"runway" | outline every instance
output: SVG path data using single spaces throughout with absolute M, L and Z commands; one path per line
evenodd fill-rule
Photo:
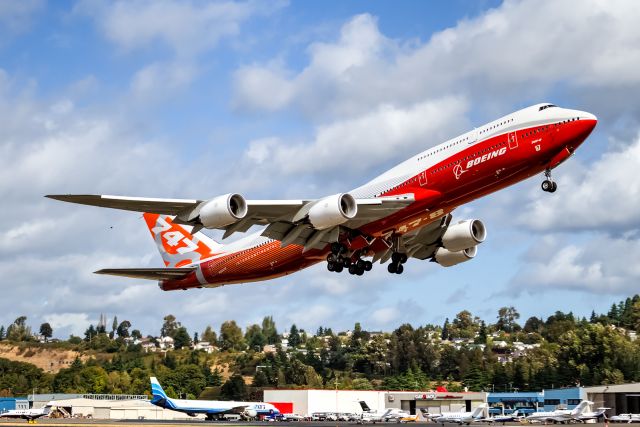
M 193 420 L 101 420 L 79 419 L 40 419 L 35 423 L 43 426 L 62 427 L 130 427 L 152 427 L 157 426 L 161 427 L 174 426 L 186 427 L 191 426 L 203 427 L 204 426 L 237 427 L 263 427 L 275 424 L 284 427 L 339 427 L 360 426 L 353 422 L 244 422 L 240 421 L 232 422 L 212 422 L 199 419 Z M 26 420 L 0 420 L 0 427 L 9 426 L 17 426 L 34 425 L 26 423 Z M 423 426 L 429 426 L 440 427 L 443 425 L 430 422 L 417 422 L 412 424 L 417 424 Z M 456 423 L 445 423 L 443 427 L 461 427 Z M 399 424 L 395 422 L 387 423 L 376 423 L 376 425 L 390 426 Z M 594 423 L 589 425 L 595 427 L 609 427 L 602 423 Z M 522 426 L 524 423 L 505 423 L 506 426 Z M 471 426 L 488 426 L 488 423 L 472 423 Z M 533 425 L 545 425 L 541 423 L 530 424 Z

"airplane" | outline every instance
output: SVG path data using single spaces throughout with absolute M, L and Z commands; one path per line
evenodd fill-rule
M 185 413 L 190 416 L 195 416 L 199 414 L 205 414 L 206 419 L 210 421 L 218 419 L 222 419 L 225 414 L 237 414 L 246 419 L 252 419 L 261 415 L 269 417 L 273 417 L 280 414 L 280 411 L 273 405 L 269 403 L 257 402 L 219 401 L 197 400 L 173 399 L 168 397 L 161 386 L 156 377 L 151 377 L 152 398 L 151 403 L 155 405 L 163 408 Z
M 613 416 L 609 418 L 609 421 L 614 422 L 622 422 L 629 423 L 640 422 L 640 414 L 635 414 L 627 413 L 625 414 L 621 414 Z
M 558 423 L 556 422 L 565 423 L 571 421 L 577 420 L 580 415 L 584 413 L 588 405 L 594 404 L 592 402 L 583 400 L 572 410 L 562 409 L 557 409 L 553 411 L 549 411 L 535 412 L 529 415 L 524 419 L 530 422 L 533 421 L 551 422 Z
M 477 407 L 473 411 L 467 412 L 462 411 L 460 412 L 444 412 L 435 417 L 435 413 L 431 418 L 434 422 L 444 425 L 444 423 L 452 423 L 465 424 L 469 425 L 471 422 L 480 420 L 482 414 L 487 405 L 483 403 Z
M 358 423 L 363 423 L 370 422 L 372 423 L 383 422 L 391 420 L 398 420 L 403 417 L 410 416 L 407 412 L 397 408 L 389 408 L 382 411 L 375 411 L 371 409 L 365 401 L 358 401 L 362 409 L 362 413 L 359 415 Z
M 50 405 L 47 405 L 42 408 L 36 409 L 21 409 L 11 410 L 1 413 L 0 414 L 0 418 L 5 418 L 26 419 L 28 423 L 35 423 L 38 418 L 46 416 L 50 413 L 51 407 Z
M 478 420 L 482 422 L 487 422 L 491 424 L 498 423 L 502 423 L 503 425 L 508 422 L 514 422 L 520 420 L 519 412 L 520 411 L 516 410 L 510 414 L 502 414 L 488 417 Z
M 371 269 L 375 262 L 388 263 L 388 273 L 401 274 L 408 259 L 430 260 L 444 267 L 451 267 L 473 259 L 487 235 L 485 224 L 479 219 L 453 220 L 452 212 L 459 206 L 544 172 L 543 190 L 552 194 L 558 188 L 550 172 L 572 156 L 597 125 L 597 117 L 590 113 L 541 103 L 514 112 L 419 153 L 352 191 L 330 195 L 319 199 L 283 200 L 248 200 L 235 192 L 207 199 L 180 199 L 129 197 L 106 195 L 46 195 L 51 199 L 94 206 L 141 212 L 163 257 L 165 268 L 115 268 L 101 269 L 95 273 L 155 280 L 164 291 L 226 285 L 271 279 L 284 276 L 324 261 L 328 270 L 337 273 L 347 270 L 351 274 L 360 276 Z M 200 232 L 202 228 L 224 230 L 223 240 L 237 232 L 246 232 L 253 226 L 264 226 L 261 230 L 229 244 L 219 244 Z
M 575 418 L 580 421 L 594 420 L 598 420 L 601 418 L 606 418 L 606 411 L 612 408 L 603 407 L 597 408 L 597 411 L 593 412 L 594 411 L 584 412 L 580 414 L 580 415 Z

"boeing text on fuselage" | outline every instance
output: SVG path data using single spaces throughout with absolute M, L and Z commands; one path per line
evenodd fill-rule
M 240 194 L 232 193 L 208 199 L 182 199 L 148 198 L 99 195 L 52 195 L 46 197 L 69 202 L 141 212 L 164 261 L 164 268 L 121 268 L 100 270 L 96 273 L 157 280 L 162 290 L 189 289 L 264 280 L 283 276 L 324 261 L 329 271 L 364 275 L 376 262 L 387 263 L 389 273 L 401 274 L 408 259 L 431 260 L 447 268 L 473 259 L 487 234 L 485 224 L 479 219 L 453 221 L 452 212 L 459 206 L 541 173 L 545 174 L 541 189 L 552 194 L 558 189 L 551 177 L 551 171 L 570 157 L 592 132 L 597 122 L 595 115 L 583 111 L 561 108 L 551 104 L 538 104 L 515 112 L 419 153 L 358 188 L 318 199 L 280 200 L 248 200 Z M 263 226 L 261 230 L 228 244 L 219 244 L 201 232 L 202 228 L 224 230 L 223 240 L 237 232 L 246 232 L 254 225 Z

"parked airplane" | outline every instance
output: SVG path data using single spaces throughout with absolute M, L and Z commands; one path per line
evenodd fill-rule
M 508 422 L 513 422 L 517 421 L 521 418 L 517 409 L 513 413 L 509 414 L 502 414 L 488 417 L 478 420 L 482 422 L 487 422 L 491 424 L 500 423 L 504 424 Z
M 384 411 L 372 410 L 365 401 L 359 401 L 362 411 L 358 419 L 358 423 L 373 423 L 382 422 L 386 421 L 389 417 L 402 413 L 403 416 L 406 412 L 396 409 L 391 408 L 389 409 L 385 409 Z
M 471 422 L 480 420 L 484 410 L 488 406 L 485 404 L 481 404 L 472 411 L 468 412 L 444 412 L 435 417 L 430 418 L 437 423 L 445 424 L 443 423 L 452 423 L 465 424 L 469 425 Z
M 35 423 L 35 420 L 41 417 L 47 416 L 51 409 L 51 405 L 47 405 L 42 408 L 36 409 L 21 409 L 11 410 L 1 413 L 0 414 L 0 418 L 26 419 L 28 423 Z
M 261 415 L 268 416 L 273 416 L 281 413 L 274 405 L 268 403 L 258 402 L 220 401 L 196 400 L 174 399 L 168 397 L 158 381 L 155 377 L 151 377 L 152 398 L 151 403 L 157 406 L 168 409 L 185 413 L 190 416 L 195 416 L 198 414 L 205 414 L 207 420 L 221 419 L 225 414 L 238 414 L 245 418 L 255 418 Z
M 585 412 L 587 406 L 593 404 L 593 402 L 582 400 L 573 410 L 557 409 L 553 411 L 539 412 L 535 412 L 529 415 L 525 418 L 527 421 L 560 422 L 565 422 L 577 420 L 580 415 Z
M 598 420 L 601 418 L 606 418 L 606 411 L 612 408 L 603 407 L 599 407 L 596 412 L 590 411 L 586 411 L 579 415 L 579 416 L 575 418 L 580 421 L 594 420 Z
M 611 422 L 620 423 L 631 423 L 640 422 L 640 414 L 635 414 L 627 413 L 625 414 L 621 414 L 610 417 L 609 419 Z
M 401 274 L 408 259 L 431 260 L 447 268 L 476 257 L 478 245 L 486 239 L 486 227 L 480 219 L 452 221 L 452 211 L 459 206 L 543 172 L 546 178 L 542 183 L 543 191 L 556 192 L 557 184 L 551 179 L 551 171 L 570 157 L 591 133 L 597 122 L 596 116 L 587 112 L 562 108 L 549 104 L 539 104 L 512 113 L 420 153 L 354 190 L 317 199 L 289 200 L 247 200 L 239 194 L 228 194 L 204 200 L 142 198 L 104 195 L 48 195 L 53 199 L 82 204 L 141 212 L 162 255 L 166 268 L 113 268 L 100 270 L 95 273 L 158 280 L 161 289 L 170 290 L 209 287 L 263 280 L 284 276 L 325 260 L 329 271 L 340 272 L 346 269 L 352 274 L 361 275 L 370 270 L 374 262 L 388 263 L 389 273 Z M 204 228 L 225 230 L 223 239 L 237 232 L 245 232 L 254 225 L 267 226 L 262 230 L 227 245 L 218 244 L 198 231 Z

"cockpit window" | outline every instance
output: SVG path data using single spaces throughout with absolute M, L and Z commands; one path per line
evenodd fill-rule
M 539 107 L 539 111 L 541 111 L 548 108 L 556 107 L 556 105 L 551 104 L 547 104 Z

